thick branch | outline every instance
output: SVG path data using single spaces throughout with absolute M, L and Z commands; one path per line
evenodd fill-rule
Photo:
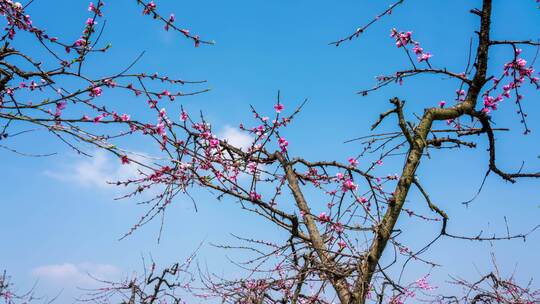
M 319 258 L 325 269 L 335 267 L 335 263 L 332 262 L 330 258 L 322 236 L 319 231 L 316 224 L 316 220 L 312 214 L 308 204 L 300 188 L 298 179 L 290 163 L 285 159 L 281 153 L 276 152 L 276 156 L 284 168 L 289 187 L 292 193 L 298 207 L 304 214 L 303 218 L 306 226 L 313 246 Z M 335 289 L 341 302 L 344 303 L 349 303 L 349 293 L 346 281 L 342 278 L 338 278 L 332 273 L 327 273 L 328 277 Z
M 376 234 L 365 257 L 359 264 L 360 275 L 355 284 L 353 292 L 353 303 L 365 303 L 370 283 L 376 268 L 401 212 L 404 203 L 415 177 L 415 173 L 427 144 L 426 140 L 432 126 L 433 121 L 438 120 L 454 119 L 464 114 L 472 114 L 479 94 L 486 80 L 486 76 L 488 60 L 492 0 L 484 0 L 481 14 L 481 22 L 476 62 L 476 71 L 464 102 L 448 109 L 434 108 L 427 109 L 414 133 L 413 143 L 409 149 L 408 156 L 393 196 L 389 201 L 388 208 L 381 222 L 377 228 Z

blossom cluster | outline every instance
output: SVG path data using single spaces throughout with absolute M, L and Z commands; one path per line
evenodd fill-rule
M 540 89 L 540 79 L 536 73 L 534 67 L 528 64 L 526 60 L 520 57 L 522 50 L 518 48 L 514 48 L 514 59 L 504 65 L 501 77 L 493 77 L 492 82 L 492 86 L 483 93 L 483 112 L 488 113 L 498 109 L 500 103 L 506 99 L 515 98 L 515 102 L 519 108 L 518 113 L 522 117 L 521 121 L 525 126 L 525 134 L 530 132 L 526 124 L 525 119 L 527 115 L 523 111 L 521 103 L 523 96 L 520 92 L 520 88 L 528 81 L 530 85 L 534 86 L 536 89 Z M 502 84 L 506 78 L 509 82 Z M 497 90 L 501 87 L 500 91 Z
M 214 44 L 214 41 L 207 41 L 201 40 L 199 36 L 191 34 L 189 30 L 182 28 L 178 27 L 174 24 L 176 20 L 176 16 L 174 14 L 170 14 L 168 18 L 164 17 L 157 12 L 157 4 L 153 0 L 146 3 L 142 0 L 137 0 L 137 3 L 143 6 L 142 15 L 150 15 L 154 18 L 164 23 L 164 30 L 168 31 L 172 29 L 182 34 L 186 38 L 191 39 L 194 43 L 195 47 L 199 47 L 201 43 L 208 44 Z
M 404 31 L 399 31 L 394 28 L 391 31 L 390 36 L 395 39 L 397 48 L 406 48 L 406 46 L 411 44 L 414 45 L 412 50 L 417 56 L 418 62 L 428 61 L 433 55 L 429 52 L 424 52 L 424 49 L 420 45 L 420 43 L 412 39 L 412 32 L 410 31 L 402 32 Z

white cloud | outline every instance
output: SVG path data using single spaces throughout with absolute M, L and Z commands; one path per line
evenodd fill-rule
M 97 283 L 96 279 L 107 280 L 118 278 L 121 272 L 117 267 L 107 264 L 98 264 L 85 262 L 87 263 L 74 264 L 70 263 L 47 265 L 37 267 L 32 270 L 32 275 L 35 277 L 48 284 L 61 286 L 66 288 L 73 287 L 89 287 Z
M 231 145 L 240 148 L 245 151 L 250 147 L 253 142 L 253 138 L 244 132 L 236 128 L 226 125 L 221 132 L 217 133 L 219 138 L 227 141 Z
M 219 139 L 225 140 L 231 145 L 246 151 L 253 145 L 254 137 L 245 132 L 244 132 L 237 128 L 232 127 L 229 125 L 225 125 L 224 127 L 217 135 Z M 239 176 L 239 179 L 243 181 L 251 181 L 252 175 L 243 171 Z M 259 171 L 265 171 L 266 165 L 262 164 L 258 164 L 257 167 Z
M 113 183 L 119 181 L 123 181 L 140 177 L 139 171 L 147 172 L 148 170 L 134 162 L 127 164 L 121 164 L 121 161 L 115 156 L 103 150 L 95 150 L 90 158 L 78 159 L 72 163 L 65 163 L 53 170 L 48 170 L 43 172 L 48 176 L 64 182 L 74 183 L 88 188 L 105 190 L 118 189 Z M 225 140 L 230 144 L 245 151 L 250 147 L 253 141 L 252 136 L 227 124 L 217 135 L 221 139 Z M 147 163 L 155 159 L 143 153 L 130 153 L 129 158 L 141 163 Z M 159 189 L 152 188 L 150 191 L 145 191 L 146 195 L 156 194 Z
M 121 164 L 120 160 L 114 157 L 102 150 L 96 150 L 91 158 L 85 158 L 84 160 L 78 161 L 72 164 L 66 164 L 63 168 L 59 168 L 55 171 L 45 171 L 45 174 L 56 179 L 63 181 L 76 183 L 86 187 L 96 188 L 107 188 L 116 187 L 109 182 L 123 181 L 135 178 L 139 176 L 139 170 L 144 170 L 141 166 L 132 162 L 129 164 Z M 129 154 L 130 158 L 140 162 L 148 161 L 143 154 L 134 155 Z

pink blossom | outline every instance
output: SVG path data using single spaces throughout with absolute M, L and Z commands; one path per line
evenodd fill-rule
M 125 155 L 121 156 L 121 163 L 124 164 L 129 164 L 130 162 L 129 158 Z
M 182 117 L 180 117 L 182 121 L 186 121 L 188 118 L 188 114 L 186 112 L 182 111 L 181 116 Z
M 262 126 L 259 126 L 253 129 L 253 132 L 258 136 L 264 135 L 263 134 L 265 130 L 264 126 L 260 125 Z
M 212 138 L 212 140 L 211 138 L 209 142 L 210 146 L 210 147 L 214 148 L 218 147 L 220 142 L 219 141 L 218 139 L 214 138 Z
M 103 5 L 103 2 L 99 2 L 99 6 L 97 7 L 95 6 L 93 2 L 90 2 L 88 7 L 88 11 L 91 12 L 95 13 L 98 16 L 103 16 L 102 13 L 99 8 L 100 7 Z
M 391 298 L 389 303 L 392 304 L 402 304 L 406 303 L 402 300 L 401 296 L 395 296 Z
M 400 253 L 405 254 L 409 253 L 410 251 L 410 249 L 404 246 L 399 246 L 399 249 Z
M 111 79 L 105 79 L 103 82 L 106 86 L 112 88 L 116 87 L 117 84 Z
M 278 143 L 280 147 L 282 152 L 285 153 L 287 150 L 288 144 L 289 144 L 287 140 L 286 140 L 282 137 L 281 136 L 278 140 Z
M 61 111 L 62 110 L 66 108 L 67 102 L 65 101 L 60 101 L 62 102 L 58 102 L 56 105 L 56 109 Z
M 420 62 L 427 61 L 433 56 L 428 52 L 422 54 L 418 57 L 418 61 Z
M 395 29 L 392 29 L 391 32 L 391 37 L 395 38 L 396 40 L 396 46 L 399 48 L 405 46 L 410 42 L 412 41 L 412 33 L 411 31 L 403 32 L 399 32 Z
M 442 109 L 445 105 L 446 103 L 446 101 L 443 100 L 439 102 L 439 105 Z
M 281 113 L 281 112 L 284 108 L 284 106 L 280 103 L 279 103 L 275 105 L 274 108 L 277 113 Z
M 90 91 L 89 96 L 92 97 L 97 97 L 101 96 L 102 92 L 102 91 L 101 87 L 97 86 L 93 87 Z
M 143 15 L 147 15 L 154 11 L 156 8 L 156 3 L 155 5 L 154 1 L 150 1 L 145 7 L 143 11 Z
M 418 287 L 423 290 L 432 290 L 436 288 L 432 286 L 427 282 L 427 278 L 430 276 L 428 275 L 425 276 L 419 279 L 415 282 Z
M 98 123 L 106 116 L 102 114 L 103 115 L 96 116 L 93 120 L 94 123 Z
M 326 212 L 321 212 L 318 217 L 321 222 L 329 222 L 331 220 L 330 216 L 327 215 Z
M 251 200 L 258 201 L 262 200 L 261 199 L 261 195 L 256 192 L 252 191 L 249 196 Z
M 342 185 L 342 189 L 343 191 L 347 191 L 349 190 L 353 191 L 357 189 L 357 185 L 355 185 L 353 181 L 350 179 L 348 179 L 344 181 Z
M 254 162 L 249 162 L 247 167 L 248 167 L 249 170 L 251 174 L 252 174 L 256 173 L 257 169 L 257 164 Z
M 165 126 L 163 123 L 160 123 L 156 125 L 156 130 L 157 134 L 161 135 L 159 136 L 164 136 L 166 135 Z
M 171 95 L 171 94 L 168 90 L 164 90 L 160 95 L 164 95 L 168 97 L 172 96 Z
M 91 26 L 93 26 L 97 24 L 97 22 L 92 18 L 88 18 L 86 22 L 86 25 Z
M 175 15 L 173 14 L 172 13 L 169 17 L 168 21 L 165 25 L 165 30 L 168 31 L 170 26 L 171 26 L 172 22 L 173 24 L 175 20 Z
M 354 158 L 353 159 L 352 157 L 348 159 L 348 161 L 350 165 L 350 166 L 355 167 L 358 165 L 358 161 Z
M 86 44 L 86 40 L 82 38 L 81 38 L 77 40 L 76 40 L 74 44 L 74 46 L 78 47 L 83 46 Z
M 337 233 L 339 233 L 339 234 L 344 232 L 344 229 L 343 224 L 342 224 L 338 222 L 336 223 L 334 223 L 333 227 L 332 225 L 333 230 Z
M 423 47 L 422 49 L 418 43 L 416 44 L 415 45 L 413 49 L 413 52 L 417 55 L 421 55 L 423 52 Z
M 167 109 L 163 108 L 159 110 L 159 117 L 161 118 L 165 118 L 165 120 L 167 116 L 166 115 L 166 110 Z
M 9 290 L 7 291 L 3 291 L 2 290 L 3 294 L 1 294 L 4 298 L 7 303 L 12 303 L 11 299 L 12 299 L 14 295 Z

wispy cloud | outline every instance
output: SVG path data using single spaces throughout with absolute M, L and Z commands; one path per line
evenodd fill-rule
M 109 264 L 98 264 L 86 262 L 78 264 L 66 263 L 61 264 L 45 265 L 37 267 L 32 270 L 32 275 L 36 278 L 48 285 L 60 286 L 64 288 L 85 287 L 90 287 L 98 283 L 95 279 L 104 280 L 109 280 L 117 278 L 120 276 L 121 272 L 117 267 Z
M 85 187 L 98 188 L 109 188 L 116 187 L 110 182 L 122 181 L 135 178 L 139 175 L 139 171 L 144 169 L 134 162 L 123 165 L 118 159 L 114 158 L 109 154 L 101 150 L 94 151 L 93 157 L 77 161 L 71 164 L 65 164 L 54 171 L 48 170 L 44 172 L 48 176 L 65 182 L 76 183 Z M 142 153 L 140 156 L 130 154 L 130 158 L 134 159 L 140 162 L 148 161 Z
M 245 132 L 244 132 L 237 128 L 233 127 L 229 125 L 225 125 L 221 131 L 217 133 L 218 138 L 225 140 L 231 145 L 246 151 L 253 145 L 254 137 Z M 251 180 L 252 176 L 253 175 L 243 172 L 239 176 L 239 180 Z M 257 164 L 258 171 L 264 171 L 267 165 L 261 164 Z
M 136 178 L 140 176 L 140 171 L 146 172 L 147 170 L 135 162 L 147 163 L 153 159 L 144 153 L 135 153 L 129 154 L 130 158 L 136 161 L 129 164 L 121 164 L 119 159 L 103 150 L 97 150 L 92 153 L 93 156 L 89 158 L 79 159 L 71 163 L 67 162 L 44 172 L 48 176 L 64 182 L 74 183 L 87 188 L 108 190 L 117 188 L 112 183 Z M 232 126 L 226 125 L 222 130 L 217 133 L 218 137 L 225 140 L 230 144 L 239 148 L 245 151 L 251 146 L 253 139 L 251 136 Z
M 218 138 L 226 140 L 230 144 L 239 148 L 245 151 L 250 147 L 253 142 L 253 138 L 244 132 L 243 132 L 237 128 L 231 127 L 233 126 L 226 125 L 221 132 L 218 132 Z

